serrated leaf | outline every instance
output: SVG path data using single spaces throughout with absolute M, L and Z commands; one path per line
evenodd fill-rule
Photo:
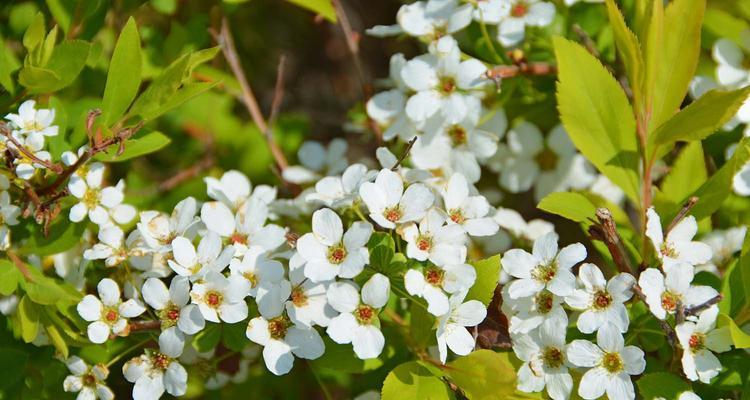
M 160 75 L 150 83 L 146 90 L 135 100 L 129 112 L 129 115 L 139 115 L 145 120 L 153 119 L 152 115 L 161 105 L 169 100 L 179 88 L 182 84 L 185 73 L 189 66 L 190 54 L 185 54 L 164 69 Z
M 690 385 L 677 376 L 673 374 L 665 372 L 647 373 L 636 381 L 639 393 L 644 400 L 651 400 L 657 398 L 662 398 L 668 400 L 677 400 L 680 394 L 685 391 L 690 390 Z
M 554 37 L 554 44 L 559 70 L 559 81 L 557 87 L 557 98 L 562 121 L 571 139 L 584 156 L 592 162 L 600 171 L 621 188 L 631 200 L 637 201 L 639 192 L 638 165 L 639 160 L 633 113 L 624 92 L 612 75 L 585 49 L 580 45 L 559 37 Z
M 476 280 L 474 284 L 469 290 L 466 297 L 466 301 L 473 300 L 478 300 L 486 306 L 491 302 L 494 291 L 498 283 L 499 274 L 501 267 L 500 261 L 501 255 L 499 254 L 483 260 L 472 262 L 471 265 L 476 269 Z
M 469 400 L 501 400 L 514 393 L 516 389 L 516 371 L 508 358 L 508 353 L 499 353 L 489 350 L 477 350 L 467 355 L 448 363 L 449 368 L 445 371 L 451 380 L 459 387 Z
M 721 328 L 721 327 L 725 327 L 729 330 L 729 335 L 735 348 L 740 349 L 745 349 L 750 348 L 750 335 L 739 328 L 735 322 L 732 318 L 725 314 L 719 314 L 717 321 L 717 326 Z
M 677 141 L 700 141 L 716 131 L 734 116 L 739 108 L 750 94 L 750 87 L 730 91 L 711 90 L 669 119 L 652 133 L 649 138 L 655 146 L 668 146 Z
M 434 375 L 427 369 L 418 363 L 412 361 L 400 365 L 393 369 L 387 376 L 383 384 L 381 395 L 381 400 L 423 399 L 440 400 L 456 398 L 452 392 L 442 380 Z
M 122 30 L 116 43 L 110 64 L 102 102 L 102 108 L 103 114 L 101 120 L 105 126 L 109 126 L 124 114 L 137 94 L 141 80 L 141 49 L 140 38 L 135 20 L 131 17 Z
M 172 140 L 161 132 L 152 132 L 137 138 L 125 141 L 125 149 L 122 154 L 117 155 L 119 144 L 114 144 L 108 148 L 107 152 L 98 153 L 93 159 L 104 162 L 121 162 L 146 155 L 157 151 L 168 145 Z
M 639 99 L 642 94 L 642 90 L 644 69 L 644 62 L 640 44 L 637 38 L 626 24 L 622 14 L 613 0 L 607 0 L 606 3 L 610 24 L 613 30 L 617 52 L 620 56 L 626 69 L 628 78 L 630 85 L 634 92 L 634 98 Z
M 589 223 L 589 219 L 595 219 L 596 207 L 587 197 L 582 194 L 574 192 L 553 192 L 541 200 L 537 207 L 541 210 L 558 215 L 576 222 Z
M 44 16 L 41 12 L 36 14 L 33 21 L 29 26 L 25 32 L 22 41 L 24 47 L 30 52 L 39 44 L 44 40 L 46 34 L 46 30 Z

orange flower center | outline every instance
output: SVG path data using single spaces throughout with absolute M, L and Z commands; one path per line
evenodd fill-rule
M 522 17 L 527 14 L 529 6 L 523 2 L 520 2 L 515 4 L 512 8 L 510 12 L 511 16 L 518 18 Z

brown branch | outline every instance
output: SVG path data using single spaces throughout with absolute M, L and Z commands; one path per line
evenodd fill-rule
M 344 35 L 346 44 L 352 56 L 352 58 L 362 90 L 364 96 L 368 99 L 370 92 L 365 76 L 363 66 L 359 52 L 359 43 L 360 34 L 352 29 L 351 24 L 344 8 L 340 0 L 332 0 L 339 25 Z
M 25 262 L 12 251 L 8 250 L 6 254 L 16 267 L 21 273 L 24 277 L 26 281 L 30 282 L 34 281 L 33 280 L 32 276 Z
M 264 135 L 267 145 L 281 171 L 288 167 L 288 163 L 281 149 L 273 137 L 269 130 L 269 126 L 262 113 L 255 96 L 243 70 L 241 62 L 239 58 L 229 26 L 228 20 L 224 17 L 219 33 L 213 32 L 214 37 L 221 47 L 224 56 L 240 86 L 242 91 L 242 99 L 253 121 Z
M 678 213 L 668 226 L 664 233 L 664 237 L 681 222 L 695 205 L 698 202 L 699 198 L 695 196 L 693 196 L 686 201 Z
M 723 298 L 722 294 L 719 294 L 714 297 L 701 304 L 688 308 L 684 308 L 684 314 L 686 317 L 691 316 L 695 316 L 699 314 L 703 311 L 720 302 Z
M 593 239 L 604 242 L 613 258 L 613 260 L 617 266 L 619 271 L 633 274 L 634 270 L 618 232 L 611 212 L 605 208 L 600 208 L 595 211 L 598 223 L 593 225 L 589 229 L 589 233 Z
M 161 328 L 161 321 L 155 320 L 149 320 L 147 321 L 133 321 L 129 323 L 128 327 L 130 332 L 142 331 L 153 330 L 157 330 Z
M 9 142 L 13 143 L 13 147 L 7 147 L 12 151 L 18 151 L 26 157 L 30 159 L 35 163 L 41 165 L 46 168 L 58 174 L 62 172 L 62 167 L 49 161 L 38 158 L 35 154 L 31 152 L 23 145 L 19 142 L 17 140 L 8 129 L 7 124 L 0 122 L 0 133 L 7 138 Z
M 396 163 L 391 169 L 393 171 L 397 171 L 398 169 L 405 159 L 409 154 L 413 146 L 417 139 L 417 136 L 414 136 L 408 143 L 402 154 L 399 158 Z
M 557 66 L 547 63 L 528 63 L 524 61 L 513 65 L 499 65 L 487 70 L 485 74 L 488 79 L 496 80 L 514 77 L 522 75 L 531 76 L 553 75 L 557 73 Z

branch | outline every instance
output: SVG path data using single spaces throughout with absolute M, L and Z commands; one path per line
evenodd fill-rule
M 695 196 L 693 196 L 686 201 L 683 205 L 681 209 L 665 230 L 664 235 L 665 236 L 685 218 L 690 211 L 695 205 L 698 202 L 699 198 Z
M 23 145 L 19 142 L 17 140 L 8 129 L 7 124 L 0 122 L 0 133 L 8 139 L 13 145 L 13 147 L 7 147 L 11 150 L 14 150 L 20 152 L 26 157 L 30 159 L 35 163 L 41 165 L 46 168 L 58 174 L 62 172 L 62 167 L 49 161 L 38 158 L 35 154 L 31 152 Z
M 394 165 L 391 169 L 393 171 L 397 171 L 400 166 L 407 156 L 409 155 L 410 151 L 417 139 L 417 136 L 414 136 L 408 143 L 402 154 Z
M 228 20 L 224 17 L 219 34 L 213 32 L 214 37 L 221 47 L 224 56 L 240 86 L 242 93 L 242 99 L 253 121 L 258 127 L 265 137 L 267 145 L 281 171 L 288 167 L 288 163 L 281 149 L 276 142 L 262 113 L 255 96 L 243 70 L 230 30 Z M 277 87 L 280 78 L 277 76 Z M 280 65 L 280 71 L 284 67 Z
M 633 274 L 634 270 L 620 237 L 617 231 L 615 222 L 610 211 L 605 208 L 600 208 L 595 211 L 598 223 L 593 225 L 589 229 L 589 233 L 593 239 L 601 241 L 605 243 L 615 262 L 620 272 L 625 272 Z
M 514 65 L 499 65 L 487 70 L 485 74 L 487 78 L 494 80 L 515 77 L 521 75 L 535 76 L 552 75 L 557 73 L 557 66 L 547 63 L 528 63 L 524 61 Z
M 699 314 L 703 311 L 720 302 L 723 298 L 723 294 L 719 294 L 714 297 L 701 304 L 689 308 L 685 308 L 683 314 L 684 312 L 685 317 L 691 316 L 695 316 Z
M 128 327 L 130 332 L 142 331 L 153 330 L 157 330 L 161 328 L 161 321 L 155 320 L 149 320 L 147 321 L 133 321 L 129 323 Z
M 352 58 L 362 90 L 364 96 L 368 99 L 370 91 L 366 81 L 362 64 L 359 53 L 359 43 L 360 34 L 352 29 L 350 22 L 343 6 L 340 0 L 331 0 L 334 6 L 337 19 L 344 35 L 347 46 L 352 56 Z
M 665 333 L 668 342 L 673 349 L 677 342 L 677 337 L 675 331 L 669 324 L 666 320 L 662 320 L 657 318 L 661 328 Z M 639 285 L 635 284 L 631 289 L 645 304 L 646 302 L 646 297 Z

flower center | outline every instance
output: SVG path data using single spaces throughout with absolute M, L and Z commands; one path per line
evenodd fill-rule
M 678 257 L 678 253 L 677 252 L 672 245 L 666 242 L 664 242 L 661 247 L 660 251 L 663 256 L 666 257 L 672 258 L 676 258 Z
M 167 356 L 161 353 L 157 352 L 155 352 L 152 356 L 152 363 L 155 368 L 162 370 L 166 370 L 171 362 L 171 359 Z
M 561 350 L 555 347 L 546 347 L 542 353 L 542 358 L 545 365 L 549 368 L 556 368 L 560 367 L 563 363 L 563 354 Z
M 328 251 L 328 259 L 330 263 L 335 264 L 341 264 L 347 256 L 347 252 L 345 248 L 340 244 L 330 247 Z
M 396 222 L 402 217 L 402 213 L 401 209 L 397 206 L 393 206 L 395 207 L 388 208 L 384 210 L 383 215 L 385 219 L 391 222 Z
M 450 220 L 457 224 L 462 224 L 464 223 L 466 218 L 463 214 L 463 212 L 460 208 L 457 208 L 449 210 L 449 216 Z
M 272 319 L 268 321 L 268 328 L 271 338 L 278 340 L 282 339 L 287 335 L 287 331 L 291 324 L 289 320 L 283 315 Z
M 179 318 L 180 314 L 180 308 L 173 304 L 170 304 L 166 307 L 157 313 L 161 321 L 161 326 L 162 330 L 174 326 L 177 322 Z
M 211 291 L 206 294 L 205 299 L 206 297 L 206 303 L 211 307 L 215 308 L 221 305 L 223 298 L 222 294 L 216 291 Z
M 441 286 L 444 280 L 444 271 L 436 268 L 430 268 L 425 271 L 424 275 L 426 282 L 432 285 L 437 287 Z
M 527 4 L 523 2 L 518 2 L 511 8 L 510 15 L 513 17 L 518 18 L 522 17 L 527 14 L 529 8 Z
M 247 235 L 246 235 L 236 232 L 231 235 L 230 240 L 232 244 L 238 244 L 247 245 L 248 243 L 248 239 Z
M 83 385 L 87 387 L 95 387 L 96 385 L 96 379 L 94 375 L 90 373 L 85 373 L 81 378 Z
M 599 290 L 594 294 L 593 303 L 593 308 L 597 310 L 603 310 L 608 308 L 612 302 L 612 298 L 610 294 L 604 290 Z
M 119 318 L 119 313 L 116 309 L 112 308 L 105 308 L 107 309 L 103 310 L 102 316 L 105 322 L 112 324 L 112 323 L 116 322 Z
M 416 245 L 419 250 L 424 251 L 428 251 L 431 249 L 433 242 L 432 237 L 427 235 L 419 235 L 416 241 Z
M 546 283 L 550 282 L 556 275 L 556 271 L 557 267 L 556 261 L 555 261 L 547 265 L 537 265 L 532 272 L 532 277 L 537 280 L 541 282 Z
M 548 148 L 545 148 L 535 156 L 535 161 L 539 166 L 541 170 L 545 171 L 549 171 L 554 170 L 557 165 L 559 156 L 555 152 Z
M 440 87 L 439 87 L 441 92 L 446 95 L 451 94 L 456 88 L 455 80 L 454 79 L 449 77 L 446 77 L 441 79 L 440 83 Z
M 540 314 L 546 314 L 550 312 L 553 307 L 553 295 L 549 292 L 545 290 L 537 294 L 535 298 L 535 302 L 537 310 Z
M 454 147 L 458 147 L 467 143 L 467 134 L 466 130 L 462 127 L 458 125 L 453 125 L 447 132 L 449 136 Z
M 82 201 L 87 207 L 87 208 L 92 209 L 96 207 L 99 203 L 101 195 L 99 190 L 88 188 L 84 194 Z
M 301 287 L 297 287 L 292 290 L 291 296 L 291 300 L 294 305 L 298 307 L 302 307 L 308 304 L 308 298 L 304 291 Z
M 245 272 L 242 274 L 245 279 L 250 283 L 251 287 L 252 288 L 253 288 L 257 285 L 258 281 L 258 279 L 257 275 L 252 272 L 247 271 L 249 272 Z
M 604 369 L 613 374 L 618 373 L 624 369 L 623 363 L 619 353 L 615 352 L 610 353 L 605 353 L 602 358 L 601 364 Z
M 689 345 L 690 349 L 692 352 L 696 352 L 700 350 L 704 347 L 705 341 L 705 334 L 695 333 L 689 338 Z
M 661 302 L 662 308 L 669 312 L 675 312 L 677 305 L 680 301 L 680 296 L 673 293 L 669 291 L 665 291 L 661 297 Z
M 375 314 L 375 312 L 373 308 L 367 305 L 360 305 L 354 312 L 355 317 L 360 324 L 365 325 L 371 323 Z

